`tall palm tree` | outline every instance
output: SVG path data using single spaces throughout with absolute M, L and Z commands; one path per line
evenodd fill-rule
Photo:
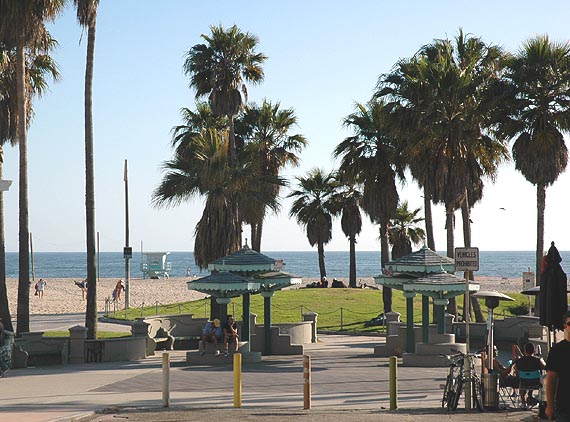
M 411 138 L 405 156 L 421 159 L 424 164 L 419 165 L 421 179 L 429 189 L 430 197 L 437 203 L 444 203 L 446 211 L 447 256 L 454 257 L 454 211 L 466 202 L 466 211 L 471 208 L 469 193 L 482 189 L 482 177 L 487 176 L 493 178 L 500 163 L 508 158 L 508 149 L 501 138 L 491 138 L 486 130 L 492 108 L 483 93 L 500 74 L 502 50 L 498 47 L 485 44 L 480 38 L 464 35 L 461 29 L 454 40 L 437 40 L 421 48 L 414 58 L 403 62 L 396 68 L 395 75 L 380 79 L 376 95 L 382 97 L 386 96 L 394 108 L 399 109 L 400 118 L 414 121 L 416 127 L 421 127 L 416 136 Z M 455 312 L 455 302 L 450 300 L 450 311 Z M 402 82 L 403 87 L 397 85 L 398 80 Z
M 404 179 L 403 168 L 400 164 L 400 157 L 396 138 L 392 136 L 389 114 L 384 102 L 372 99 L 367 105 L 356 103 L 356 111 L 344 119 L 344 125 L 353 129 L 356 135 L 348 137 L 337 146 L 332 154 L 336 157 L 341 157 L 339 172 L 353 182 L 362 186 L 362 208 L 372 221 L 379 225 L 381 248 L 381 266 L 384 267 L 389 260 L 388 226 L 391 218 L 395 215 L 399 197 L 396 185 L 396 177 Z M 383 296 L 384 312 L 392 312 L 392 293 L 389 287 L 383 286 Z
M 227 131 L 219 132 L 214 129 L 205 130 L 191 138 L 191 143 L 183 154 L 176 153 L 172 160 L 166 162 L 163 167 L 166 173 L 161 183 L 153 192 L 153 202 L 155 206 L 176 206 L 197 196 L 204 197 L 206 201 L 202 216 L 195 229 L 194 255 L 196 263 L 201 269 L 205 269 L 210 262 L 239 250 L 241 235 L 241 221 L 238 215 L 238 204 L 245 202 L 259 202 L 275 211 L 279 206 L 272 196 L 264 195 L 265 190 L 261 185 L 265 183 L 283 184 L 281 179 L 260 176 L 258 162 L 240 159 L 238 166 L 230 166 L 228 156 L 229 144 Z
M 229 125 L 229 135 L 230 163 L 235 165 L 237 157 L 234 128 L 234 119 L 242 107 L 243 103 L 242 92 L 247 102 L 247 90 L 245 82 L 254 84 L 262 81 L 264 77 L 262 66 L 267 57 L 255 51 L 259 40 L 256 36 L 247 32 L 243 32 L 235 25 L 227 29 L 221 26 L 210 26 L 211 35 L 200 35 L 206 43 L 195 45 L 188 51 L 184 65 L 184 72 L 190 76 L 190 87 L 195 89 L 197 100 L 207 95 L 211 109 L 216 116 L 227 116 Z
M 334 215 L 338 213 L 338 204 L 334 199 L 337 187 L 337 183 L 333 174 L 318 168 L 314 168 L 308 172 L 306 176 L 295 177 L 298 183 L 297 189 L 293 191 L 287 196 L 294 199 L 288 216 L 296 218 L 297 222 L 306 230 L 307 237 L 311 246 L 317 246 L 320 276 L 321 278 L 326 277 L 324 246 L 332 240 L 332 220 Z
M 503 84 L 499 88 L 504 94 L 503 101 L 505 105 L 499 119 L 499 135 L 515 140 L 512 149 L 515 167 L 537 190 L 537 220 L 536 271 L 537 283 L 540 283 L 541 263 L 544 245 L 544 216 L 546 201 L 546 188 L 554 183 L 558 177 L 566 168 L 568 161 L 568 150 L 564 140 L 564 135 L 570 132 L 570 42 L 553 42 L 546 35 L 533 38 L 525 42 L 520 50 L 508 60 Z
M 425 231 L 416 225 L 424 220 L 417 215 L 421 212 L 421 207 L 410 211 L 408 201 L 403 201 L 398 207 L 395 217 L 391 220 L 388 232 L 390 244 L 392 245 L 392 259 L 394 260 L 406 255 L 412 253 L 412 244 L 416 245 L 422 242 L 425 238 Z
M 252 159 L 259 160 L 260 170 L 263 175 L 278 177 L 284 168 L 290 165 L 297 166 L 300 160 L 298 155 L 307 144 L 306 138 L 300 134 L 290 134 L 291 129 L 297 124 L 297 118 L 292 108 L 282 109 L 279 102 L 273 103 L 264 99 L 261 106 L 254 104 L 246 107 L 242 115 L 236 122 L 236 135 L 245 142 L 249 151 L 253 155 Z M 253 250 L 260 252 L 264 218 L 266 214 L 266 208 L 258 209 L 251 207 L 252 203 L 242 206 L 242 218 L 251 225 L 252 235 L 251 242 Z M 272 190 L 266 193 L 278 197 L 280 189 L 278 185 L 267 185 Z
M 362 194 L 354 185 L 349 182 L 344 182 L 341 174 L 340 177 L 341 185 L 335 199 L 339 203 L 341 218 L 341 227 L 344 234 L 349 240 L 349 287 L 356 288 L 356 236 L 359 235 L 362 229 L 362 217 L 360 204 L 362 200 Z
M 74 4 L 77 10 L 77 18 L 80 25 L 87 30 L 87 51 L 85 77 L 85 93 L 84 97 L 85 111 L 85 177 L 86 235 L 87 263 L 87 282 L 88 288 L 87 293 L 86 316 L 87 339 L 96 339 L 97 323 L 97 291 L 95 221 L 95 196 L 94 157 L 92 92 L 93 82 L 94 53 L 96 33 L 96 19 L 99 0 L 74 0 Z
M 3 165 L 4 161 L 3 146 L 8 143 L 13 146 L 17 144 L 17 126 L 18 122 L 16 84 L 16 55 L 14 49 L 8 49 L 0 43 L 0 179 L 3 179 Z M 33 96 L 41 96 L 47 88 L 47 76 L 51 75 L 53 79 L 58 79 L 59 75 L 56 64 L 48 54 L 44 54 L 31 48 L 26 56 L 27 94 L 27 119 L 26 126 L 29 126 L 33 112 L 32 101 Z M 0 316 L 7 330 L 13 331 L 7 295 L 5 265 L 5 247 L 3 201 L 3 192 L 0 192 Z M 45 44 L 41 51 L 50 49 L 56 44 L 46 31 L 45 38 L 39 41 Z
M 17 333 L 29 332 L 29 222 L 28 203 L 27 142 L 26 71 L 25 64 L 26 50 L 38 44 L 38 38 L 45 36 L 44 21 L 54 19 L 63 10 L 64 0 L 29 0 L 25 1 L 13 0 L 0 0 L 0 42 L 9 48 L 15 48 L 17 61 L 16 72 L 17 99 L 19 160 L 19 273 Z

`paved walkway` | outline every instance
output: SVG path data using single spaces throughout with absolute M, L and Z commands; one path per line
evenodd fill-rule
M 445 380 L 445 368 L 398 368 L 399 386 L 399 412 L 389 412 L 389 376 L 388 359 L 372 357 L 373 345 L 382 342 L 383 338 L 360 336 L 322 335 L 320 343 L 305 348 L 312 361 L 312 411 L 303 411 L 303 365 L 301 356 L 265 357 L 262 363 L 243 365 L 242 409 L 233 409 L 233 377 L 231 359 L 220 357 L 220 366 L 186 366 L 184 351 L 171 351 L 171 408 L 176 411 L 163 412 L 161 388 L 161 355 L 136 362 L 105 363 L 31 368 L 9 371 L 7 378 L 0 379 L 0 421 L 44 422 L 58 420 L 72 420 L 78 416 L 87 416 L 86 420 L 101 422 L 128 417 L 129 421 L 159 421 L 208 420 L 228 417 L 229 413 L 236 412 L 231 417 L 256 421 L 307 420 L 338 422 L 339 415 L 345 421 L 377 421 L 380 415 L 382 421 L 421 420 L 429 421 L 454 420 L 470 421 L 483 420 L 533 420 L 533 412 L 469 414 L 443 412 L 440 407 L 441 394 L 440 385 Z M 103 409 L 115 409 L 108 414 L 92 414 Z

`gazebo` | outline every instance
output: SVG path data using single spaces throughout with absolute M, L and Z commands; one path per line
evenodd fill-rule
M 429 343 L 429 298 L 431 297 L 436 307 L 438 334 L 445 334 L 445 308 L 451 298 L 465 293 L 465 281 L 453 274 L 455 270 L 455 264 L 453 259 L 440 255 L 424 246 L 420 250 L 388 263 L 383 271 L 382 275 L 374 277 L 376 283 L 385 286 L 402 291 L 406 299 L 406 349 L 408 353 L 415 353 L 415 340 L 413 328 L 413 298 L 418 294 L 422 295 L 422 343 Z M 479 285 L 471 282 L 469 291 L 479 291 Z
M 238 251 L 215 261 L 208 265 L 211 275 L 187 283 L 188 289 L 195 290 L 214 296 L 217 302 L 221 304 L 222 316 L 224 321 L 227 314 L 227 306 L 233 297 L 243 296 L 243 327 L 242 340 L 250 342 L 250 294 L 260 293 L 264 298 L 264 317 L 265 347 L 264 354 L 271 354 L 271 298 L 276 291 L 295 284 L 300 284 L 302 279 L 293 275 L 275 269 L 275 259 L 269 257 L 251 249 L 246 245 Z

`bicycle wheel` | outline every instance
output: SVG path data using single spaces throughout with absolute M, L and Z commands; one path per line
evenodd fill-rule
M 482 398 L 482 386 L 480 378 L 476 375 L 472 375 L 472 389 L 473 403 L 473 407 L 477 408 L 478 410 L 482 412 L 483 411 Z
M 463 389 L 463 380 L 460 378 L 458 378 L 456 383 L 454 392 L 453 393 L 453 400 L 451 404 L 450 402 L 450 410 L 456 410 L 458 406 L 460 397 L 462 393 Z
M 448 374 L 446 379 L 446 383 L 444 388 L 443 391 L 442 404 L 442 408 L 446 408 L 448 401 L 449 391 L 451 390 L 452 382 L 452 375 Z

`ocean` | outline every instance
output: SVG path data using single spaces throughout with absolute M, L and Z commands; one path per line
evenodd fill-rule
M 516 278 L 522 277 L 522 272 L 534 267 L 534 251 L 480 251 L 480 270 L 475 274 L 481 276 Z M 34 257 L 34 273 L 36 278 L 84 278 L 86 274 L 86 254 L 71 252 L 58 253 L 44 252 L 35 252 Z M 271 258 L 284 260 L 284 271 L 306 278 L 319 278 L 317 251 L 268 251 L 263 253 Z M 167 259 L 171 264 L 171 277 L 184 277 L 189 265 L 191 275 L 203 276 L 208 274 L 207 270 L 201 272 L 195 264 L 192 252 L 171 252 Z M 124 276 L 125 261 L 121 252 L 101 252 L 100 257 L 100 278 L 120 278 Z M 325 251 L 325 264 L 328 278 L 347 278 L 349 269 L 349 253 L 341 251 Z M 371 277 L 380 274 L 380 253 L 376 251 L 357 251 L 357 278 Z M 7 278 L 18 278 L 18 253 L 9 251 L 6 255 L 6 266 Z M 131 263 L 131 278 L 142 278 L 140 252 L 133 252 Z M 566 267 L 570 268 L 570 251 L 560 251 L 563 260 L 561 265 L 567 272 Z

